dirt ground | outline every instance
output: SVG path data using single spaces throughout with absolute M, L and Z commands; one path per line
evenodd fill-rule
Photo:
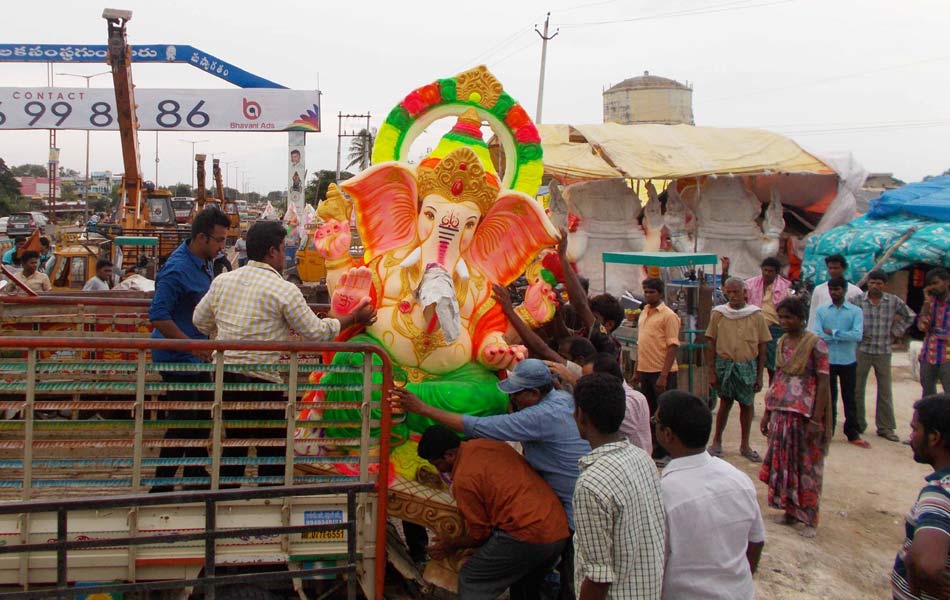
M 840 403 L 837 431 L 825 464 L 820 523 L 816 539 L 804 539 L 793 529 L 773 523 L 771 518 L 780 512 L 767 506 L 766 486 L 757 479 L 758 467 L 738 455 L 739 428 L 737 411 L 733 409 L 724 439 L 724 458 L 748 474 L 755 481 L 766 530 L 766 543 L 756 578 L 757 597 L 761 600 L 891 599 L 889 579 L 896 551 L 903 540 L 903 519 L 924 483 L 923 477 L 932 471 L 929 466 L 914 463 L 910 447 L 875 436 L 874 419 L 876 386 L 872 374 L 867 389 L 867 419 L 869 426 L 865 436 L 873 448 L 866 450 L 849 445 L 842 432 L 843 412 Z M 900 438 L 908 439 L 913 402 L 920 397 L 920 385 L 912 377 L 906 353 L 894 354 L 893 369 L 895 412 Z M 752 434 L 752 446 L 764 455 L 765 439 L 758 431 L 758 420 L 763 407 L 761 394 L 757 397 L 756 414 Z

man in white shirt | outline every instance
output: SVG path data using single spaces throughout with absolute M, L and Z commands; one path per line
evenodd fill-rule
M 813 291 L 810 303 L 808 323 L 808 331 L 812 330 L 818 308 L 832 303 L 827 281 L 817 286 Z M 845 277 L 845 272 L 847 268 L 847 260 L 840 254 L 834 254 L 824 258 L 828 274 L 828 280 L 838 277 Z M 859 306 L 863 293 L 860 288 L 849 282 L 846 291 L 845 300 Z
M 752 579 L 764 546 L 764 527 L 753 484 L 749 477 L 728 463 L 707 453 L 706 448 L 712 426 L 712 417 L 706 402 L 687 392 L 672 390 L 659 396 L 655 430 L 658 443 L 668 450 L 672 459 L 662 473 L 661 485 L 667 525 L 667 554 L 662 596 L 663 600 L 752 600 L 756 595 Z
M 83 291 L 105 291 L 110 290 L 115 286 L 114 273 L 114 265 L 109 259 L 98 259 L 96 266 L 96 275 L 89 279 L 83 287 Z

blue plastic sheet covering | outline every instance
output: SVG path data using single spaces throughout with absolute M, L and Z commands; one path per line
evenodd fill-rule
M 871 203 L 870 210 L 867 216 L 873 219 L 878 219 L 901 213 L 933 219 L 937 221 L 950 222 L 950 176 L 941 176 L 930 180 L 913 183 L 896 189 L 886 191 L 878 198 Z
M 892 245 L 912 227 L 916 227 L 916 232 L 898 248 L 880 268 L 890 273 L 916 263 L 923 263 L 950 268 L 950 214 L 943 220 L 936 220 L 900 213 L 873 220 L 869 214 L 810 239 L 806 248 L 802 268 L 802 277 L 819 285 L 828 279 L 824 258 L 832 254 L 842 254 L 848 262 L 846 277 L 850 282 L 856 282 L 874 267 L 876 263 Z M 950 211 L 950 198 L 946 202 L 945 210 Z

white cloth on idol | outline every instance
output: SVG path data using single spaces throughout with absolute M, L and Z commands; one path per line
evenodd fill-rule
M 458 338 L 461 326 L 459 306 L 452 277 L 445 269 L 438 265 L 428 266 L 424 273 L 416 295 L 423 308 L 434 304 L 436 316 L 443 331 L 446 343 L 451 344 Z

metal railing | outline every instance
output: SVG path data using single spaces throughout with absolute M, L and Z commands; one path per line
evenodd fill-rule
M 206 487 L 215 495 L 223 484 L 281 484 L 288 489 L 304 489 L 316 482 L 339 485 L 372 486 L 376 496 L 369 502 L 364 492 L 355 496 L 358 514 L 376 509 L 375 530 L 365 540 L 375 540 L 373 577 L 368 587 L 378 598 L 383 586 L 391 417 L 388 403 L 380 401 L 392 386 L 392 365 L 386 352 L 371 344 L 290 342 L 232 342 L 114 338 L 0 337 L 0 392 L 0 414 L 16 417 L 0 421 L 0 468 L 0 490 L 15 490 L 23 503 L 41 496 L 62 498 L 78 488 L 95 494 L 123 491 L 138 495 L 151 487 L 180 484 Z M 304 408 L 315 410 L 352 409 L 359 418 L 319 421 L 319 428 L 352 429 L 354 434 L 319 440 L 319 446 L 331 449 L 332 456 L 296 456 L 297 413 Z M 154 363 L 148 358 L 151 350 L 217 351 L 212 363 Z M 275 364 L 225 364 L 224 351 L 280 352 L 283 358 Z M 152 468 L 206 466 L 209 476 L 196 478 L 152 477 L 143 472 Z M 282 373 L 281 383 L 262 381 L 227 383 L 225 373 L 262 374 Z M 208 456 L 147 457 L 163 448 L 195 448 L 208 447 Z M 300 382 L 299 375 L 313 372 L 346 374 L 350 383 Z M 239 410 L 281 410 L 283 419 L 244 420 L 232 418 Z M 207 379 L 198 383 L 155 379 L 156 371 L 206 375 Z M 300 399 L 307 392 L 327 393 L 335 391 L 349 392 L 358 398 L 351 402 L 328 402 L 322 397 Z M 163 430 L 176 427 L 210 430 L 209 435 L 169 440 Z M 153 494 L 131 507 L 129 519 L 130 538 L 137 539 L 137 506 L 150 505 L 165 494 Z M 243 476 L 244 467 L 282 465 L 283 476 Z M 362 356 L 344 365 L 322 364 L 323 353 L 347 352 Z M 157 419 L 159 412 L 204 411 L 206 418 Z M 252 431 L 281 430 L 283 435 L 232 439 L 243 427 Z M 90 360 L 106 350 L 134 356 L 134 360 Z M 174 400 L 164 396 L 181 391 L 202 393 L 203 401 Z M 29 587 L 28 555 L 23 555 L 18 582 L 25 590 Z M 128 580 L 135 582 L 136 547 L 137 542 L 129 545 Z M 249 457 L 246 448 L 283 448 L 283 457 L 272 451 L 263 456 Z M 110 410 L 105 419 L 75 420 L 77 413 Z M 30 519 L 20 519 L 20 547 L 30 538 Z M 222 467 L 238 465 L 243 475 L 222 478 Z M 290 498 L 285 497 L 282 515 L 283 526 L 289 527 Z M 256 393 L 282 393 L 282 399 L 256 400 Z M 55 469 L 71 469 L 79 473 L 68 478 L 55 477 Z M 97 468 L 108 473 L 107 478 L 86 473 Z M 58 419 L 62 411 L 72 411 L 73 419 Z M 378 438 L 370 438 L 371 429 L 380 431 Z M 228 449 L 244 449 L 231 457 Z M 332 471 L 331 466 L 344 466 L 341 472 Z M 82 456 L 87 447 L 97 452 Z
M 28 600 L 36 598 L 71 598 L 81 594 L 144 592 L 202 586 L 205 600 L 214 600 L 218 586 L 264 582 L 269 583 L 323 575 L 347 575 L 347 600 L 355 600 L 358 568 L 357 537 L 357 494 L 375 491 L 375 484 L 322 484 L 299 486 L 286 486 L 255 489 L 208 491 L 46 501 L 37 501 L 0 504 L 0 514 L 31 515 L 42 513 L 56 513 L 56 541 L 0 546 L 0 555 L 56 552 L 56 586 L 16 592 L 0 592 L 0 600 Z M 129 548 L 148 545 L 180 543 L 193 540 L 204 542 L 203 576 L 179 580 L 100 584 L 70 587 L 68 572 L 68 554 L 70 550 L 81 552 L 99 548 Z M 346 533 L 346 558 L 345 565 L 222 575 L 217 574 L 217 540 L 251 536 L 298 535 L 339 530 Z M 181 505 L 198 502 L 204 505 L 204 529 L 200 532 L 69 540 L 69 512 L 77 510 L 102 510 L 110 508 L 139 508 L 151 506 Z M 218 502 L 327 495 L 346 495 L 346 520 L 338 523 L 250 527 L 217 530 Z

